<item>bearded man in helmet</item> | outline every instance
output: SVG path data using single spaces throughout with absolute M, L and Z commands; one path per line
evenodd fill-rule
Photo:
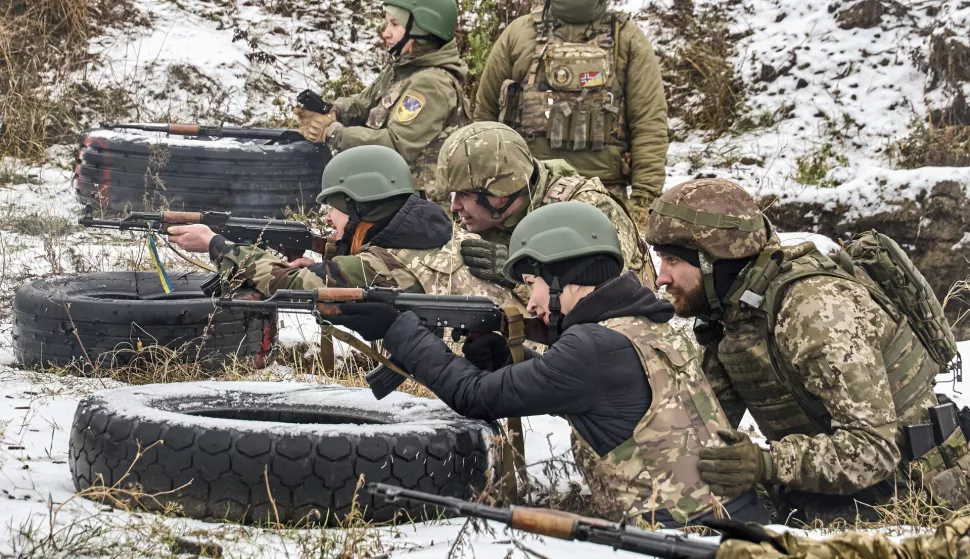
M 527 138 L 532 152 L 538 159 L 564 159 L 582 175 L 599 178 L 612 191 L 626 200 L 628 184 L 632 191 L 627 202 L 636 215 L 645 212 L 663 189 L 668 141 L 667 110 L 660 70 L 649 40 L 628 14 L 608 10 L 606 0 L 546 0 L 543 7 L 510 23 L 492 47 L 478 87 L 475 121 L 503 121 Z
M 382 37 L 391 59 L 372 84 L 358 94 L 335 99 L 331 113 L 321 114 L 298 107 L 293 110 L 300 122 L 299 131 L 311 142 L 326 143 L 334 152 L 364 145 L 379 145 L 393 149 L 402 155 L 411 168 L 414 188 L 430 199 L 444 203 L 446 195 L 434 189 L 435 166 L 440 145 L 450 133 L 470 120 L 462 83 L 467 73 L 467 66 L 461 61 L 454 34 L 457 23 L 457 3 L 453 0 L 385 0 L 383 4 L 386 22 Z
M 897 492 L 894 483 L 901 462 L 902 426 L 928 422 L 926 407 L 936 404 L 931 382 L 939 370 L 904 320 L 898 323 L 871 297 L 865 286 L 809 243 L 783 248 L 755 201 L 739 186 L 727 180 L 707 179 L 683 183 L 666 192 L 652 205 L 645 237 L 662 258 L 657 285 L 666 286 L 679 316 L 696 317 L 695 332 L 704 350 L 704 370 L 735 430 L 747 408 L 770 444 L 761 449 L 745 434 L 731 429 L 720 434 L 730 446 L 701 450 L 700 475 L 719 493 L 730 494 L 749 489 L 760 483 L 778 488 L 781 519 L 791 510 L 804 519 L 866 516 L 873 508 L 859 505 L 885 502 Z
M 305 290 L 322 287 L 391 287 L 414 293 L 476 295 L 487 296 L 501 305 L 514 305 L 518 302 L 507 288 L 475 278 L 464 265 L 458 247 L 461 240 L 478 237 L 463 231 L 454 231 L 451 217 L 439 206 L 416 195 L 407 163 L 397 152 L 381 146 L 361 146 L 339 153 L 325 168 L 322 178 L 323 188 L 316 201 L 328 205 L 327 222 L 335 231 L 335 252 L 322 262 L 302 258 L 289 262 L 255 245 L 235 245 L 203 225 L 170 227 L 170 240 L 185 250 L 196 252 L 208 252 L 224 276 L 254 288 L 267 298 L 280 289 Z
M 544 414 L 564 415 L 575 429 L 579 452 L 594 455 L 587 475 L 596 501 L 610 507 L 602 513 L 644 515 L 647 519 L 670 527 L 696 523 L 714 514 L 715 501 L 708 486 L 698 477 L 698 451 L 706 444 L 720 444 L 715 433 L 728 423 L 701 371 L 689 341 L 666 323 L 673 315 L 673 307 L 642 286 L 632 272 L 622 273 L 622 250 L 612 222 L 598 209 L 575 201 L 541 207 L 524 218 L 512 235 L 512 251 L 503 271 L 510 281 L 527 283 L 532 289 L 527 309 L 547 324 L 547 350 L 542 354 L 525 350 L 525 360 L 514 364 L 505 338 L 493 332 L 465 343 L 464 358 L 454 355 L 446 344 L 422 327 L 414 313 L 400 313 L 389 305 L 364 303 L 344 304 L 330 321 L 357 331 L 365 340 L 384 339 L 383 345 L 395 361 L 461 415 L 486 420 Z M 768 516 L 753 491 L 720 502 L 731 517 L 762 522 Z
M 462 225 L 468 231 L 481 235 L 482 240 L 469 240 L 462 244 L 462 253 L 472 274 L 489 281 L 506 282 L 503 274 L 510 238 L 518 224 L 532 211 L 550 204 L 566 201 L 578 201 L 597 208 L 612 222 L 619 238 L 624 268 L 635 272 L 643 285 L 653 288 L 655 276 L 648 252 L 632 216 L 620 200 L 605 188 L 599 179 L 584 177 L 563 160 L 540 161 L 533 157 L 523 137 L 504 124 L 492 122 L 480 122 L 461 128 L 447 139 L 439 155 L 436 183 L 441 190 L 454 193 L 450 209 L 460 217 Z

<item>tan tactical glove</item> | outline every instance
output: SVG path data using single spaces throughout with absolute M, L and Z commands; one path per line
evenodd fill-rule
M 730 446 L 701 448 L 699 454 L 700 459 L 699 466 L 701 479 L 711 486 L 711 491 L 720 496 L 733 497 L 752 488 L 759 483 L 771 480 L 775 474 L 770 452 L 754 443 L 747 434 L 732 429 L 719 429 L 717 435 Z
M 293 111 L 299 121 L 299 132 L 309 141 L 313 143 L 323 143 L 326 138 L 326 134 L 328 127 L 337 120 L 337 113 L 335 108 L 326 114 L 321 114 L 299 107 L 295 107 Z

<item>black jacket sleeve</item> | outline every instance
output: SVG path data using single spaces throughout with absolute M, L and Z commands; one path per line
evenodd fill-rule
M 467 360 L 452 353 L 446 344 L 421 324 L 415 314 L 408 312 L 399 317 L 388 331 L 383 345 L 398 363 L 458 413 L 476 419 L 493 420 L 501 418 L 548 414 L 582 414 L 588 411 L 596 394 L 596 373 L 598 369 L 598 353 L 592 335 L 582 326 L 570 327 L 549 350 L 526 361 L 491 371 L 480 370 Z

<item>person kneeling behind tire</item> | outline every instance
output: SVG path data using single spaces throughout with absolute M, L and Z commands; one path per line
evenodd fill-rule
M 602 512 L 608 515 L 636 514 L 666 526 L 693 524 L 713 515 L 715 498 L 700 477 L 698 452 L 703 445 L 722 445 L 716 432 L 730 427 L 685 338 L 666 323 L 673 317 L 673 306 L 639 284 L 633 272 L 622 273 L 622 254 L 614 226 L 600 210 L 580 202 L 563 202 L 539 208 L 522 220 L 512 235 L 510 255 L 503 271 L 509 280 L 530 286 L 532 294 L 527 309 L 546 323 L 548 350 L 541 355 L 528 350 L 525 361 L 512 365 L 508 345 L 494 333 L 466 343 L 462 353 L 472 358 L 457 357 L 411 313 L 401 313 L 384 304 L 343 304 L 332 322 L 355 330 L 368 340 L 382 339 L 393 359 L 457 412 L 468 417 L 487 420 L 544 414 L 565 415 L 577 433 L 577 462 L 583 465 L 596 502 L 610 504 Z M 752 491 L 730 500 L 719 499 L 731 517 L 764 522 L 768 516 Z

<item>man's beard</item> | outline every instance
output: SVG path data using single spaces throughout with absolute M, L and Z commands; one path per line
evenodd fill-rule
M 708 309 L 708 303 L 703 284 L 699 284 L 693 289 L 687 292 L 675 291 L 671 291 L 668 286 L 668 292 L 672 297 L 676 316 L 687 318 L 691 318 L 706 313 Z

